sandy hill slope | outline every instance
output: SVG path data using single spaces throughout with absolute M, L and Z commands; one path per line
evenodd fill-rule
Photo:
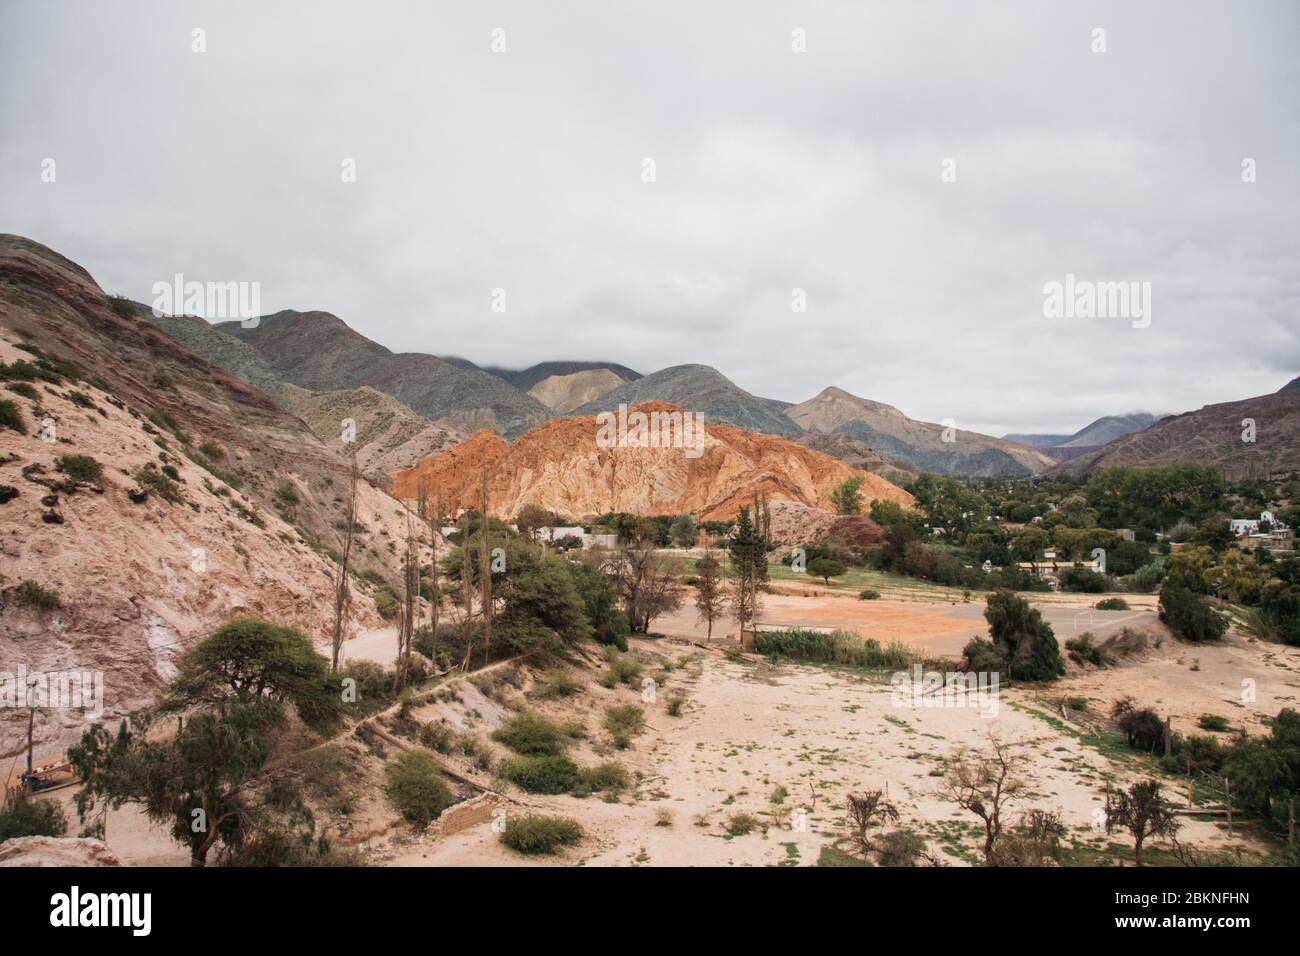
M 623 382 L 634 381 L 643 377 L 640 373 L 618 363 L 595 361 L 548 361 L 538 363 L 521 370 L 509 370 L 493 366 L 486 366 L 481 369 L 502 379 L 522 390 L 529 391 L 540 382 L 553 376 L 565 376 L 580 372 L 605 370 L 611 372 Z
M 896 408 L 852 395 L 842 389 L 830 387 L 809 400 L 792 407 L 785 414 L 802 428 L 814 431 L 844 435 L 862 442 L 884 457 L 907 467 L 956 476 L 1014 476 L 1036 474 L 1053 465 L 1053 460 L 1041 452 L 1027 446 L 963 430 L 956 431 L 954 442 L 943 442 L 943 425 L 910 419 Z
M 1081 474 L 1100 468 L 1118 466 L 1149 467 L 1180 463 L 1215 464 L 1230 478 L 1300 471 L 1300 390 L 1285 386 L 1277 392 L 1233 402 L 1208 405 L 1196 411 L 1162 419 L 1146 429 L 1120 438 L 1057 466 L 1053 473 Z M 1255 443 L 1242 442 L 1245 418 L 1255 421 Z
M 337 566 L 328 556 L 346 514 L 347 465 L 272 399 L 215 366 L 153 326 L 110 302 L 86 271 L 36 242 L 0 235 L 0 399 L 13 402 L 24 433 L 0 427 L 0 540 L 0 590 L 28 581 L 59 592 L 59 607 L 43 611 L 23 606 L 11 590 L 0 609 L 0 659 L 47 671 L 72 668 L 104 673 L 106 720 L 149 701 L 185 648 L 236 612 L 251 612 L 310 630 L 320 643 L 325 640 Z M 356 568 L 371 568 L 395 580 L 397 565 L 390 548 L 406 531 L 400 507 L 382 491 L 363 481 L 360 485 Z M 37 716 L 37 740 L 44 746 L 67 744 L 85 728 L 82 711 L 48 709 Z M 0 754 L 15 754 L 26 729 L 26 714 L 7 708 L 0 712 Z M 355 586 L 352 628 L 381 624 L 365 585 Z M 61 457 L 88 456 L 103 474 L 74 484 Z M 39 362 L 67 372 L 27 382 L 27 368 Z
M 853 469 L 841 461 L 789 440 L 707 421 L 703 456 L 691 459 L 679 448 L 598 447 L 595 416 L 551 420 L 508 444 L 485 430 L 411 469 L 393 474 L 392 494 L 404 500 L 415 499 L 422 481 L 430 494 L 439 491 L 448 510 L 477 506 L 481 464 L 488 464 L 491 512 L 506 519 L 530 503 L 575 517 L 617 511 L 651 514 L 695 513 L 706 519 L 731 518 L 758 493 L 815 507 L 828 507 L 831 489 L 850 476 L 862 477 L 864 505 L 879 497 L 911 505 L 911 496 L 878 476 Z M 649 402 L 635 407 L 647 412 L 677 410 L 669 403 Z
M 633 405 L 650 401 L 668 402 L 692 413 L 703 414 L 708 422 L 725 422 L 750 431 L 781 435 L 794 435 L 800 428 L 787 418 L 774 401 L 755 396 L 740 388 L 712 367 L 692 364 L 670 367 L 624 385 L 576 409 L 574 414 L 589 415 L 615 409 L 621 404 Z
M 528 394 L 557 413 L 570 412 L 587 403 L 595 400 L 624 384 L 625 380 L 608 369 L 601 368 L 562 375 L 553 375 L 541 380 L 530 388 Z
M 394 397 L 429 420 L 446 420 L 450 425 L 468 428 L 486 427 L 511 438 L 553 414 L 544 405 L 499 378 L 479 370 L 458 367 L 432 355 L 417 353 L 395 353 L 357 333 L 338 317 L 324 311 L 301 312 L 290 310 L 262 317 L 256 327 L 246 328 L 238 321 L 218 323 L 215 328 L 252 346 L 282 381 L 315 391 L 331 391 L 369 386 Z
M 274 392 L 277 400 L 306 423 L 313 433 L 330 449 L 341 455 L 356 452 L 359 466 L 364 474 L 382 484 L 386 484 L 388 472 L 410 467 L 427 457 L 462 440 L 466 433 L 425 419 L 392 397 L 367 386 L 354 389 L 325 392 L 315 392 L 285 383 Z M 355 443 L 344 444 L 343 424 L 350 418 L 355 426 Z

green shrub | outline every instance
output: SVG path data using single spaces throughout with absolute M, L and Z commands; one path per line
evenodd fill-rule
M 51 610 L 60 607 L 60 596 L 57 590 L 46 588 L 35 582 L 29 581 L 24 581 L 5 590 L 4 597 L 15 606 L 32 610 Z
M 423 826 L 434 820 L 454 802 L 452 791 L 441 775 L 437 761 L 429 754 L 416 751 L 403 754 L 389 761 L 385 768 L 386 794 L 405 819 L 419 826 Z
M 535 692 L 537 696 L 546 699 L 572 696 L 580 692 L 584 685 L 580 678 L 569 671 L 561 670 L 553 670 L 546 673 L 539 678 Z
M 57 470 L 67 475 L 74 481 L 90 484 L 98 484 L 102 481 L 103 473 L 102 465 L 95 458 L 85 455 L 75 454 L 61 456 L 56 459 L 55 464 Z
M 1191 591 L 1180 583 L 1173 582 L 1164 584 L 1159 597 L 1160 618 L 1179 639 L 1195 643 L 1218 640 L 1222 638 L 1228 627 L 1227 621 L 1215 611 L 1206 598 Z
M 20 795 L 0 808 L 0 844 L 9 839 L 26 836 L 38 836 L 59 837 L 64 836 L 67 830 L 67 821 L 60 805 L 50 800 L 34 799 L 24 795 Z
M 725 825 L 726 832 L 731 836 L 740 836 L 747 835 L 760 825 L 758 819 L 749 813 L 737 813 L 730 816 Z
M 624 765 L 611 761 L 582 769 L 579 774 L 580 786 L 590 792 L 604 792 L 617 793 L 626 790 L 630 785 L 630 776 Z
M 70 390 L 65 397 L 75 405 L 79 407 L 88 409 L 97 407 L 92 399 L 82 392 L 75 390 Z
M 666 712 L 669 716 L 676 717 L 681 715 L 686 699 L 679 695 L 673 695 L 667 699 L 665 707 Z
M 180 487 L 175 480 L 153 468 L 142 466 L 135 469 L 132 473 L 133 478 L 141 488 L 154 493 L 167 502 L 175 504 L 180 503 L 182 499 Z
M 641 677 L 643 670 L 643 664 L 631 657 L 620 656 L 610 660 L 607 670 L 600 679 L 600 683 L 607 688 L 612 688 L 620 684 L 631 686 L 635 686 Z
M 531 756 L 561 754 L 568 742 L 566 735 L 559 724 L 539 715 L 531 713 L 519 713 L 492 734 L 492 738 L 521 754 Z
M 24 382 L 16 382 L 6 385 L 7 389 L 28 399 L 34 401 L 38 401 L 40 397 L 38 392 L 31 384 Z
M 16 402 L 8 399 L 0 400 L 0 427 L 9 429 L 23 435 L 27 435 L 27 428 L 23 417 Z
M 874 639 L 863 640 L 855 631 L 837 630 L 829 633 L 797 628 L 785 630 L 761 631 L 755 635 L 754 651 L 767 656 L 776 655 L 804 661 L 841 664 L 864 667 L 907 668 L 916 659 L 916 655 L 899 641 L 894 641 L 883 647 Z
M 554 853 L 559 847 L 577 844 L 583 837 L 584 831 L 580 824 L 571 818 L 529 814 L 518 816 L 508 814 L 500 838 L 501 843 L 516 851 L 528 855 Z
M 918 859 L 925 850 L 925 840 L 911 831 L 899 829 L 891 832 L 873 841 L 878 854 L 879 865 L 883 867 L 914 867 Z
M 874 600 L 878 599 L 882 596 L 879 591 L 872 589 L 863 589 L 858 596 L 860 600 Z
M 622 750 L 630 746 L 631 738 L 641 733 L 645 724 L 644 711 L 640 706 L 630 704 L 612 707 L 607 710 L 603 724 L 610 734 L 615 746 Z
M 1095 644 L 1094 637 L 1091 632 L 1087 632 L 1066 641 L 1065 647 L 1071 659 L 1080 664 L 1090 664 L 1096 666 L 1104 666 L 1110 662 L 1101 647 Z
M 1118 597 L 1113 597 L 1104 599 L 1096 603 L 1095 609 L 1106 611 L 1126 611 L 1131 608 L 1125 599 Z
M 529 793 L 548 794 L 559 794 L 571 791 L 579 781 L 579 769 L 573 761 L 563 756 L 519 756 L 502 761 L 499 772 L 502 777 Z
M 1201 715 L 1198 721 L 1198 727 L 1201 729 L 1214 732 L 1226 732 L 1231 728 L 1227 718 L 1217 715 Z

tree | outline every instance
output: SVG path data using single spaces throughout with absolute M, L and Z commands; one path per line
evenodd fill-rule
M 855 836 L 860 847 L 865 851 L 871 850 L 873 845 L 867 834 L 868 829 L 887 821 L 896 822 L 900 816 L 898 809 L 885 795 L 883 790 L 875 789 L 856 794 L 850 793 L 848 797 L 848 813 L 855 830 Z
M 670 526 L 669 532 L 672 543 L 682 548 L 690 548 L 695 542 L 698 531 L 697 525 L 693 516 L 689 514 L 677 515 Z
M 766 557 L 762 540 L 751 521 L 749 509 L 743 506 L 739 513 L 735 530 L 728 543 L 732 566 L 731 602 L 733 615 L 738 622 L 742 638 L 745 628 L 757 617 L 760 602 L 758 588 L 766 574 Z
M 714 622 L 722 617 L 725 604 L 725 596 L 720 575 L 721 565 L 710 552 L 697 562 L 696 569 L 697 578 L 695 604 L 699 615 L 698 620 L 707 622 L 707 640 L 711 640 L 711 633 Z
M 1041 612 L 1030 607 L 1027 601 L 1007 589 L 1001 589 L 986 598 L 985 618 L 988 624 L 993 645 L 1005 648 L 1011 677 L 1018 680 L 1041 681 L 1056 679 L 1064 673 L 1064 666 L 1052 628 L 1042 619 Z
M 862 499 L 861 488 L 864 482 L 863 478 L 859 476 L 853 476 L 846 479 L 834 488 L 831 493 L 831 502 L 837 513 L 843 515 L 855 515 L 861 512 Z
M 345 609 L 350 600 L 348 580 L 350 558 L 356 522 L 356 495 L 358 471 L 355 449 L 350 459 L 349 482 L 349 507 L 338 579 L 336 584 L 332 638 L 332 654 L 331 669 L 337 671 L 343 638 Z
M 1011 544 L 1012 551 L 1019 560 L 1036 564 L 1041 563 L 1043 551 L 1049 546 L 1051 540 L 1047 532 L 1039 527 L 1030 525 L 1020 530 L 1013 538 Z
M 180 659 L 178 673 L 163 695 L 161 708 L 164 712 L 184 710 L 196 706 L 220 703 L 232 698 L 244 705 L 261 700 L 292 702 L 303 720 L 310 724 L 328 723 L 340 714 L 340 689 L 331 681 L 327 664 L 304 635 L 295 630 L 251 617 L 237 617 L 219 627 Z
M 538 532 L 543 528 L 553 526 L 555 519 L 553 512 L 547 510 L 536 504 L 528 504 L 521 507 L 515 517 L 514 522 L 519 533 L 535 544 L 538 543 Z
M 1134 839 L 1135 865 L 1141 867 L 1144 841 L 1152 837 L 1173 837 L 1179 829 L 1179 821 L 1162 799 L 1160 784 L 1152 779 L 1133 784 L 1128 791 L 1108 791 L 1105 804 L 1106 832 L 1128 831 Z
M 148 818 L 157 823 L 170 823 L 172 838 L 189 847 L 192 866 L 205 866 L 209 851 L 220 840 L 233 849 L 241 845 L 259 814 L 247 796 L 268 756 L 267 733 L 279 720 L 279 706 L 267 700 L 249 704 L 235 703 L 225 714 L 201 713 L 191 717 L 174 739 L 158 741 L 146 740 L 147 718 L 139 718 L 134 732 L 128 731 L 125 721 L 115 738 L 98 724 L 85 732 L 79 744 L 69 749 L 68 758 L 82 783 L 76 802 L 82 820 L 101 803 L 114 809 L 130 801 L 141 804 Z
M 815 577 L 821 577 L 828 586 L 831 577 L 837 577 L 845 574 L 846 568 L 842 562 L 831 558 L 819 557 L 809 561 L 807 565 L 807 571 Z
M 1002 820 L 1005 809 L 1025 791 L 1027 785 L 1017 777 L 1025 761 L 1012 744 L 1000 740 L 990 734 L 991 751 L 987 753 L 979 753 L 964 747 L 958 748 L 948 761 L 941 793 L 949 800 L 980 818 L 985 830 L 984 852 L 986 863 L 991 862 L 1003 828 Z
M 1159 603 L 1159 617 L 1179 639 L 1195 643 L 1218 640 L 1227 632 L 1228 622 L 1214 610 L 1206 598 L 1190 590 L 1177 581 L 1166 580 L 1160 592 Z
M 656 617 L 681 607 L 684 595 L 681 576 L 675 562 L 671 562 L 643 543 L 620 550 L 613 561 L 614 577 L 632 631 L 647 633 L 651 621 Z
M 594 638 L 597 642 L 616 646 L 626 652 L 629 627 L 626 616 L 618 607 L 618 591 L 606 575 L 596 568 L 580 563 L 568 563 L 568 571 L 573 580 L 574 586 L 584 605 L 588 621 L 594 631 Z

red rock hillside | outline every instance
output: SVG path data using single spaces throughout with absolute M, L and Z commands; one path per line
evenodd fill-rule
M 829 507 L 831 490 L 848 477 L 861 477 L 864 507 L 879 497 L 912 506 L 911 495 L 877 475 L 857 470 L 832 457 L 778 436 L 749 432 L 730 425 L 706 421 L 703 455 L 689 459 L 681 448 L 598 447 L 596 416 L 549 420 L 508 444 L 496 435 L 482 429 L 446 451 L 430 457 L 409 469 L 393 472 L 391 494 L 404 501 L 417 499 L 422 483 L 431 500 L 439 493 L 447 514 L 478 505 L 481 464 L 488 464 L 490 509 L 497 517 L 508 518 L 530 503 L 574 517 L 617 511 L 647 514 L 695 513 L 705 520 L 730 519 L 759 492 L 774 500 L 788 500 L 815 507 Z M 633 408 L 645 412 L 681 410 L 665 402 L 646 402 Z

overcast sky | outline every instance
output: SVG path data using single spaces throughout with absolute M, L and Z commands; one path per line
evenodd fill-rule
M 1181 411 L 1276 390 L 1300 369 L 1300 3 L 735 2 L 577 3 L 0 3 L 0 229 L 37 239 L 85 266 L 106 290 L 149 302 L 152 283 L 167 278 L 260 281 L 263 310 L 326 309 L 385 346 L 519 368 L 551 358 L 616 360 L 645 373 L 681 363 L 708 363 L 754 394 L 798 402 L 833 384 L 922 418 L 985 431 L 1072 431 L 1104 413 Z M 1152 282 L 1150 327 L 1123 319 L 1044 318 L 1043 286 L 1072 272 L 1081 280 Z M 793 289 L 806 289 L 807 312 L 791 311 Z M 1254 159 L 1257 182 L 1242 183 L 1243 159 Z M 56 160 L 56 182 L 41 181 L 44 159 Z M 356 182 L 341 181 L 346 158 L 356 159 Z M 946 158 L 956 160 L 956 183 L 940 178 Z M 205 30 L 206 52 L 192 52 L 194 28 Z M 506 312 L 491 311 L 496 288 L 505 289 Z M 643 182 L 644 159 L 654 160 L 655 182 Z M 495 29 L 504 31 L 505 52 L 492 52 Z

